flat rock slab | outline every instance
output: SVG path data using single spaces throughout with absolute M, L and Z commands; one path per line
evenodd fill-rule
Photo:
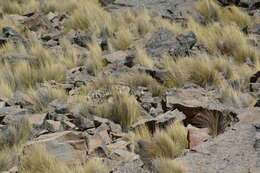
M 242 123 L 237 123 L 234 127 L 223 134 L 211 140 L 196 147 L 192 150 L 188 152 L 181 157 L 176 159 L 178 161 L 182 164 L 187 168 L 187 173 L 250 173 L 260 173 L 260 155 L 259 146 L 260 138 L 259 140 L 260 129 L 257 129 L 255 125 L 250 124 L 241 122 Z
M 45 145 L 48 151 L 52 154 L 53 154 L 56 159 L 69 163 L 76 161 L 79 161 L 86 156 L 87 147 L 84 139 L 81 139 L 80 135 L 74 132 L 70 131 L 62 131 L 64 132 L 59 132 L 43 135 L 37 138 L 33 141 L 28 142 L 26 146 L 30 147 L 32 145 L 41 145 L 39 144 Z
M 217 115 L 221 119 L 220 122 L 222 122 L 226 124 L 225 126 L 229 126 L 228 124 L 238 121 L 237 114 L 236 110 L 226 106 L 219 102 L 213 91 L 210 92 L 200 87 L 195 87 L 194 85 L 194 87 L 173 89 L 169 89 L 166 94 L 166 105 L 168 109 L 177 109 L 182 112 L 188 117 L 185 121 L 186 125 L 187 124 L 191 123 L 196 126 L 193 121 L 194 119 L 196 122 L 196 116 L 199 114 L 208 115 L 206 114 L 211 113 Z

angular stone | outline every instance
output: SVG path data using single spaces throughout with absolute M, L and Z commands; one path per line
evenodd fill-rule
M 48 29 L 50 33 L 51 32 L 55 32 L 56 30 L 51 21 L 42 13 L 34 13 L 33 15 L 28 18 L 27 19 L 24 23 L 24 25 L 28 28 L 33 31 L 37 31 L 41 28 Z
M 46 120 L 45 123 L 45 127 L 48 131 L 52 132 L 56 132 L 62 130 L 61 122 L 60 121 Z
M 18 106 L 9 106 L 11 107 L 6 107 L 0 108 L 0 125 L 1 123 L 4 124 L 8 124 L 19 121 L 20 120 L 28 113 L 29 113 L 26 109 L 22 109 Z
M 20 34 L 12 28 L 10 27 L 4 27 L 3 29 L 2 27 L 2 31 L 5 38 L 12 43 L 14 47 L 16 47 L 20 44 L 19 43 L 23 45 L 27 52 L 28 53 L 32 52 L 31 51 L 30 45 L 28 40 L 22 35 Z
M 108 150 L 112 150 L 111 151 L 118 149 L 126 149 L 127 146 L 130 145 L 130 142 L 128 142 L 123 140 L 119 140 L 114 143 L 110 143 L 112 144 L 107 145 Z
M 81 139 L 80 135 L 74 132 L 70 131 L 65 131 L 61 132 L 58 132 L 50 134 L 42 135 L 32 141 L 27 143 L 27 147 L 31 147 L 29 146 L 34 145 L 44 144 L 49 152 L 57 159 L 65 162 L 70 163 L 77 161 L 81 161 L 82 158 L 85 158 L 87 149 L 86 144 L 84 139 Z
M 62 121 L 62 125 L 65 130 L 72 130 L 76 128 L 76 125 L 74 124 L 69 121 Z
M 108 152 L 104 141 L 100 135 L 98 134 L 93 135 L 95 136 L 91 136 L 87 138 L 87 144 L 88 150 L 88 154 L 101 154 L 99 153 L 106 155 L 108 154 Z
M 157 29 L 151 36 L 145 45 L 146 50 L 150 56 L 155 57 L 159 57 L 164 54 L 167 54 L 173 57 L 183 56 L 187 56 L 191 54 L 191 50 L 196 43 L 197 41 L 196 37 L 194 33 L 190 31 L 189 32 L 185 32 L 176 36 L 173 35 L 169 30 L 163 29 Z
M 58 114 L 64 114 L 69 113 L 69 108 L 68 104 L 64 101 L 60 100 L 56 100 L 52 101 L 49 105 L 49 111 L 52 111 Z
M 69 84 L 73 84 L 77 86 L 80 86 L 89 82 L 93 82 L 94 78 L 89 67 L 87 66 L 79 66 L 81 67 L 77 67 L 72 69 L 67 72 L 66 76 L 66 80 Z
M 210 113 L 214 115 L 219 116 L 218 118 L 225 126 L 226 127 L 231 123 L 238 122 L 237 113 L 234 109 L 227 107 L 219 102 L 217 99 L 214 99 L 215 95 L 214 93 L 208 92 L 202 88 L 195 86 L 195 87 L 172 89 L 168 90 L 166 94 L 166 106 L 170 109 L 177 109 L 185 114 L 187 118 L 186 117 L 185 123 L 191 123 L 193 119 L 196 119 L 197 114 L 206 114 Z
M 47 114 L 43 113 L 44 114 L 33 114 L 29 116 L 29 120 L 30 124 L 34 126 L 35 127 L 41 127 L 43 125 L 44 121 L 46 118 Z
M 111 158 L 113 160 L 125 161 L 129 161 L 130 162 L 134 160 L 139 159 L 139 156 L 136 154 L 135 153 L 120 149 L 118 149 L 114 150 L 110 155 L 109 158 Z
M 36 59 L 30 55 L 23 54 L 13 53 L 8 53 L 2 56 L 2 62 L 6 63 L 15 64 L 19 62 L 25 61 L 32 62 L 37 62 L 35 61 Z
M 107 8 L 110 11 L 118 10 L 127 8 L 136 11 L 142 10 L 144 8 L 148 9 L 154 14 L 159 15 L 165 18 L 167 18 L 178 22 L 182 22 L 187 20 L 187 18 L 194 14 L 195 10 L 194 10 L 193 6 L 196 1 L 190 0 L 185 1 L 179 0 L 173 0 L 175 1 L 170 0 L 166 0 L 162 1 L 158 0 L 115 0 L 113 3 L 108 5 Z
M 90 120 L 87 118 L 80 116 L 76 118 L 74 123 L 79 129 L 84 130 L 90 129 L 95 127 L 95 126 L 94 122 Z
M 134 55 L 130 52 L 116 51 L 118 52 L 111 53 L 113 54 L 104 55 L 103 58 L 106 63 L 110 63 L 114 64 L 123 65 L 130 67 L 132 67 L 134 63 L 133 61 L 134 59 Z

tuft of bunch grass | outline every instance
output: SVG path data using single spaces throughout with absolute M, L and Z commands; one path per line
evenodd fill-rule
M 37 10 L 39 10 L 40 6 L 40 5 L 39 1 L 35 0 L 10 0 L 6 1 L 0 1 L 0 8 L 4 13 L 15 14 L 25 14 L 31 12 L 32 9 Z
M 112 112 L 105 113 L 108 117 L 116 122 L 118 122 L 122 127 L 127 129 L 128 128 L 134 123 L 138 120 L 139 120 L 142 115 L 141 110 L 140 112 L 140 107 L 138 103 L 134 97 L 129 95 L 128 93 L 114 93 L 113 96 L 113 104 L 112 102 L 110 111 Z
M 248 39 L 240 30 L 237 26 L 229 24 L 226 24 L 222 25 L 218 23 L 214 23 L 204 26 L 195 22 L 191 20 L 190 20 L 189 24 L 189 28 L 195 33 L 201 43 L 206 46 L 210 53 L 216 54 L 219 53 L 226 56 L 231 56 L 234 60 L 235 62 L 239 63 L 243 63 L 247 61 L 251 61 L 251 62 L 255 63 L 257 59 L 257 52 L 256 48 L 255 48 L 249 44 Z
M 252 20 L 250 16 L 244 11 L 238 7 L 234 6 L 222 7 L 214 0 L 199 0 L 195 5 L 195 9 L 203 16 L 209 21 L 217 21 L 227 23 L 232 22 L 236 23 L 239 27 L 243 27 L 248 26 L 251 24 L 252 24 Z
M 142 87 L 147 87 L 150 92 L 151 92 L 153 96 L 157 96 L 162 95 L 165 91 L 166 88 L 149 75 L 145 73 L 137 73 L 133 74 L 125 74 L 120 77 L 132 88 L 136 88 L 141 86 Z
M 17 146 L 18 146 L 28 140 L 30 136 L 31 130 L 31 126 L 29 122 L 28 117 L 23 117 L 19 122 L 15 122 L 11 124 L 10 124 L 6 130 L 0 133 L 0 148 L 8 147 L 11 148 Z
M 159 130 L 155 133 L 153 137 L 149 143 L 147 151 L 151 154 L 153 158 L 175 158 L 180 155 L 183 150 L 183 149 L 187 148 L 188 144 L 187 137 L 187 129 L 180 122 L 176 121 L 171 126 L 167 127 L 165 131 L 163 130 Z
M 189 82 L 197 84 L 204 87 L 209 86 L 215 85 L 219 85 L 224 81 L 222 80 L 236 79 L 238 73 L 237 70 L 236 65 L 231 62 L 228 58 L 220 57 L 211 57 L 207 55 L 199 55 L 199 56 L 183 58 L 176 60 L 177 61 L 172 60 L 168 57 L 165 58 L 165 68 L 170 72 L 168 78 L 165 82 L 166 87 L 177 87 L 184 86 L 185 82 Z
M 99 71 L 100 72 L 104 65 L 102 57 L 102 52 L 101 48 L 98 43 L 94 42 L 90 44 L 88 44 L 88 47 L 90 51 L 90 55 L 87 60 L 87 64 L 88 64 L 93 74 L 96 75 L 97 75 Z
M 49 86 L 47 87 L 46 87 L 38 89 L 33 89 L 31 88 L 27 90 L 27 93 L 28 95 L 31 99 L 34 104 L 35 110 L 38 112 L 46 111 L 47 107 L 48 109 L 48 104 L 53 101 L 57 99 L 60 100 L 66 100 L 67 98 L 66 90 L 57 88 L 53 88 Z
M 137 63 L 150 68 L 153 68 L 155 64 L 154 63 L 153 59 L 147 55 L 146 51 L 144 49 L 140 48 L 136 48 L 136 60 L 135 58 L 136 63 Z
M 22 157 L 20 166 L 19 167 L 22 173 L 44 173 L 48 172 L 63 173 L 69 173 L 67 172 L 74 173 L 108 173 L 109 171 L 108 167 L 103 163 L 99 160 L 95 159 L 88 160 L 85 164 L 74 163 L 74 165 L 70 166 L 58 160 L 53 156 L 46 150 L 45 146 L 41 145 L 34 145 L 27 149 L 24 156 Z
M 22 148 L 23 147 L 19 147 L 17 146 L 15 147 L 10 148 L 8 147 L 2 147 L 0 150 L 0 172 L 2 172 L 6 171 L 10 169 L 18 163 L 18 157 L 21 152 Z

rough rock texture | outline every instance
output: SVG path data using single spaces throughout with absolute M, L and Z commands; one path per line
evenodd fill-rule
M 108 5 L 107 9 L 110 11 L 116 10 L 124 8 L 130 8 L 134 10 L 140 10 L 144 8 L 146 8 L 158 15 L 177 21 L 182 21 L 186 20 L 188 16 L 195 12 L 192 8 L 192 7 L 195 1 L 193 0 L 189 0 L 185 1 L 179 0 L 174 1 L 172 0 L 163 0 L 165 1 L 157 0 L 115 0 L 112 4 Z
M 254 107 L 256 108 L 251 108 L 245 109 L 240 113 L 238 115 L 239 120 L 244 122 L 255 123 L 260 123 L 260 108 L 258 107 Z
M 81 139 L 80 135 L 74 132 L 68 131 L 62 131 L 64 132 L 60 132 L 43 135 L 42 135 L 34 140 L 36 141 L 32 141 L 28 143 L 27 142 L 27 147 L 31 147 L 29 146 L 34 145 L 44 144 L 49 152 L 55 156 L 58 160 L 65 161 L 69 163 L 71 161 L 80 160 L 85 157 L 87 149 L 86 147 L 85 140 Z
M 169 30 L 163 29 L 159 29 L 153 33 L 145 45 L 146 50 L 149 55 L 153 57 L 157 57 L 162 55 L 163 54 L 167 54 L 174 57 L 179 56 L 187 56 L 191 54 L 191 50 L 196 43 L 197 41 L 195 34 L 192 32 L 188 32 L 178 35 L 175 38 L 174 36 Z
M 210 137 L 209 133 L 207 128 L 197 128 L 190 125 L 187 126 L 188 130 L 188 134 L 189 148 L 193 148 L 199 145 L 203 142 L 206 142 Z
M 81 18 L 86 16 L 77 12 L 74 6 L 57 8 L 47 3 L 51 0 L 39 0 L 41 6 L 39 10 L 29 9 L 29 13 L 18 14 L 0 13 L 1 28 L 0 35 L 0 63 L 5 71 L 1 71 L 0 77 L 0 91 L 9 93 L 0 93 L 0 139 L 9 145 L 17 142 L 14 134 L 18 129 L 18 137 L 25 135 L 23 130 L 28 131 L 19 125 L 28 121 L 33 127 L 26 142 L 22 141 L 23 152 L 18 153 L 20 158 L 32 145 L 46 144 L 47 150 L 58 160 L 70 163 L 77 161 L 85 161 L 97 157 L 104 162 L 114 166 L 109 173 L 156 173 L 151 171 L 154 157 L 146 151 L 148 143 L 153 143 L 152 138 L 148 142 L 142 139 L 135 144 L 129 134 L 140 127 L 147 125 L 151 136 L 158 130 L 164 130 L 176 121 L 181 121 L 188 130 L 187 138 L 188 142 L 187 151 L 181 157 L 176 159 L 184 164 L 188 172 L 197 173 L 260 173 L 260 124 L 260 84 L 260 71 L 252 75 L 247 86 L 244 86 L 244 81 L 248 81 L 248 73 L 258 68 L 255 61 L 239 64 L 244 69 L 253 67 L 246 75 L 246 79 L 232 80 L 228 79 L 240 77 L 237 72 L 238 65 L 232 62 L 232 56 L 227 53 L 210 51 L 205 48 L 209 45 L 201 45 L 201 38 L 195 35 L 195 30 L 188 26 L 187 20 L 190 16 L 201 25 L 209 26 L 213 22 L 220 22 L 215 13 L 209 19 L 205 19 L 195 11 L 194 4 L 198 0 L 98 0 L 106 11 L 99 15 L 93 14 L 93 19 L 87 14 L 88 21 Z M 227 104 L 218 86 L 207 86 L 203 88 L 197 85 L 188 83 L 194 80 L 184 81 L 185 85 L 175 88 L 165 85 L 165 81 L 169 79 L 169 69 L 165 68 L 164 55 L 177 62 L 186 60 L 195 56 L 206 54 L 211 58 L 219 55 L 231 59 L 212 66 L 218 70 L 217 78 L 227 82 L 228 86 L 243 92 L 229 92 L 227 98 Z M 239 28 L 248 39 L 248 44 L 256 50 L 260 47 L 260 0 L 218 0 L 218 4 L 223 6 L 224 11 L 232 10 L 231 5 L 239 6 L 248 13 L 254 21 L 252 25 Z M 113 93 L 128 93 L 138 105 L 142 115 L 127 130 L 119 124 L 118 118 L 111 115 L 107 107 L 114 101 Z M 142 27 L 146 28 L 146 16 L 134 16 L 125 12 L 122 16 L 106 16 L 104 23 L 94 20 L 110 12 L 115 13 L 125 9 L 137 12 L 148 8 L 150 16 L 148 28 L 152 25 L 149 31 L 143 32 Z M 60 64 L 66 72 L 65 77 L 56 82 L 50 79 L 56 78 L 56 69 Z M 136 61 L 138 53 L 137 48 L 144 49 L 148 56 L 143 63 Z M 186 29 L 177 33 L 169 26 L 172 21 Z M 19 173 L 19 162 L 6 169 L 9 173 Z M 47 87 L 51 89 L 64 89 L 60 97 L 48 92 Z M 77 19 L 80 26 L 74 26 L 69 30 L 70 19 Z M 169 21 L 160 25 L 157 19 L 158 15 Z M 237 48 L 237 44 L 231 45 L 227 44 L 227 52 Z M 115 43 L 129 44 L 126 49 L 121 49 Z M 32 43 L 32 38 L 38 41 L 42 45 L 43 49 Z M 90 43 L 97 43 L 101 49 L 90 48 Z M 249 103 L 244 104 L 244 100 L 250 101 L 254 99 L 258 100 L 249 107 Z M 22 86 L 20 79 L 28 80 L 28 86 Z M 122 20 L 130 21 L 130 27 L 123 22 L 124 26 L 120 26 Z M 25 46 L 25 50 L 13 51 L 21 45 Z M 135 78 L 128 81 L 122 78 L 130 76 Z M 237 16 L 223 16 L 229 18 L 237 20 Z M 139 78 L 139 74 L 149 74 L 144 78 Z M 18 66 L 20 62 L 29 64 L 27 66 Z M 97 52 L 99 59 L 89 59 L 94 57 Z M 106 81 L 114 76 L 115 81 Z M 14 10 L 22 4 L 20 0 Z M 6 45 L 14 49 L 4 49 Z M 233 105 L 241 108 L 234 110 Z M 4 20 L 11 18 L 11 23 Z M 12 95 L 7 98 L 1 95 Z M 223 26 L 230 22 L 224 21 Z M 98 69 L 94 66 L 98 62 Z M 38 109 L 38 104 L 43 108 Z M 13 28 L 12 23 L 17 24 Z M 32 88 L 35 92 L 30 92 Z
M 182 164 L 184 164 L 187 169 L 187 173 L 228 173 L 249 173 L 247 172 L 258 173 L 260 170 L 260 165 L 259 158 L 260 160 L 259 147 L 259 135 L 260 131 L 254 125 L 246 123 L 238 123 L 229 130 L 223 134 L 213 139 L 206 143 L 201 144 L 190 151 L 186 153 L 181 158 L 175 159 Z
M 217 116 L 219 121 L 219 126 L 221 133 L 227 127 L 231 124 L 238 121 L 237 114 L 235 110 L 227 107 L 219 102 L 216 98 L 212 92 L 207 91 L 202 88 L 195 86 L 190 87 L 177 89 L 171 89 L 167 91 L 166 96 L 166 107 L 171 110 L 176 109 L 184 113 L 188 117 L 183 121 L 187 124 L 192 124 L 198 127 L 207 127 L 204 123 L 198 122 L 196 116 Z

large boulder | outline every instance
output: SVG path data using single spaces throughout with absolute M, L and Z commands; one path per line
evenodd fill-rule
M 148 54 L 153 57 L 159 57 L 163 55 L 163 54 L 167 54 L 173 57 L 182 56 L 187 56 L 191 54 L 191 50 L 196 43 L 197 41 L 195 34 L 191 31 L 180 34 L 176 36 L 174 36 L 172 32 L 166 29 L 159 29 L 152 33 L 152 34 L 145 44 L 145 48 Z
M 224 132 L 225 128 L 238 121 L 237 114 L 235 110 L 220 103 L 217 99 L 214 92 L 207 91 L 204 89 L 195 85 L 196 86 L 191 86 L 186 88 L 170 89 L 166 92 L 166 107 L 170 110 L 177 109 L 185 114 L 187 118 L 184 121 L 185 125 L 190 124 L 200 128 L 205 128 L 209 127 L 212 121 L 217 121 L 218 127 L 218 133 Z
M 174 160 L 179 162 L 187 169 L 187 173 L 195 173 L 193 172 L 208 173 L 244 173 L 249 172 L 256 173 L 260 172 L 260 161 L 259 163 L 260 155 L 260 149 L 259 144 L 260 140 L 259 129 L 259 125 L 257 129 L 254 125 L 246 123 L 237 123 L 234 127 L 226 132 L 206 142 L 199 145 L 183 155 L 183 156 Z

